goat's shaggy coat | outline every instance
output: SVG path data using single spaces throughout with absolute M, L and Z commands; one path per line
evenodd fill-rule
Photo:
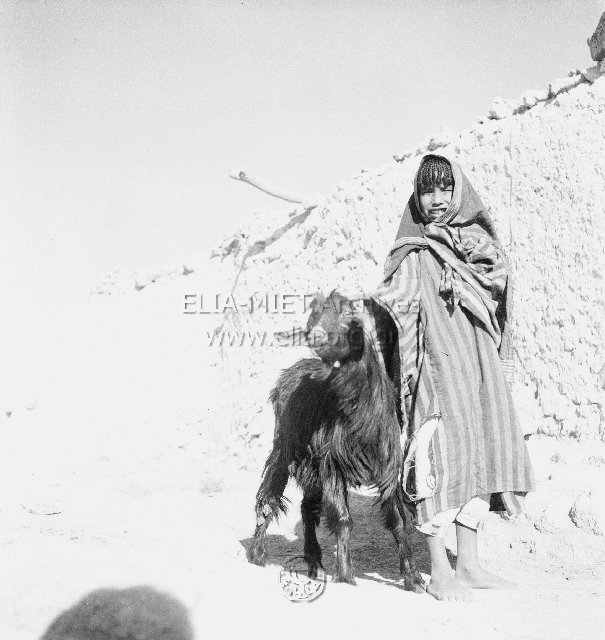
M 406 510 L 401 498 L 398 481 L 401 462 L 400 430 L 395 390 L 372 343 L 364 333 L 359 319 L 349 314 L 344 319 L 338 310 L 350 302 L 333 293 L 323 309 L 310 318 L 310 326 L 328 327 L 336 340 L 315 349 L 323 359 L 304 359 L 283 371 L 270 395 L 275 415 L 275 430 L 273 448 L 266 463 L 256 502 L 257 525 L 249 557 L 252 562 L 263 565 L 266 557 L 265 533 L 270 520 L 285 509 L 283 494 L 289 476 L 294 477 L 303 490 L 302 512 L 305 540 L 304 553 L 312 571 L 321 566 L 321 550 L 317 541 L 316 530 L 324 503 L 329 530 L 337 537 L 337 557 L 333 580 L 355 583 L 347 545 L 352 525 L 348 507 L 347 486 L 376 486 L 386 527 L 393 533 L 398 546 L 401 572 L 407 589 L 419 590 L 422 580 L 414 566 L 411 551 L 405 539 Z

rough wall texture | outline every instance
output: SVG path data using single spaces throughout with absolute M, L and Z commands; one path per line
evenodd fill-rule
M 225 408 L 234 429 L 246 444 L 272 429 L 264 402 L 280 368 L 309 353 L 303 345 L 284 350 L 271 345 L 274 330 L 288 331 L 306 322 L 303 296 L 338 286 L 347 291 L 372 290 L 379 282 L 385 257 L 394 237 L 405 202 L 411 193 L 412 178 L 422 153 L 436 149 L 458 160 L 487 205 L 511 259 L 515 289 L 515 323 L 518 381 L 513 389 L 524 430 L 605 440 L 603 343 L 605 231 L 605 78 L 596 66 L 581 72 L 576 70 L 538 90 L 527 91 L 517 100 L 496 99 L 487 113 L 471 129 L 456 133 L 443 131 L 377 169 L 361 171 L 322 199 L 317 208 L 270 214 L 258 211 L 208 258 L 198 258 L 157 270 L 144 270 L 135 274 L 113 273 L 94 290 L 100 294 L 125 292 L 143 296 L 162 289 L 175 300 L 191 292 L 220 293 L 222 306 L 238 308 L 226 321 L 222 313 L 198 317 L 197 328 L 231 330 L 219 352 L 207 351 L 208 365 L 221 372 Z M 256 309 L 251 313 L 244 308 L 252 295 L 273 300 L 272 309 Z M 294 296 L 288 309 L 280 307 L 286 295 Z M 232 290 L 235 301 L 224 299 Z M 201 330 L 195 344 L 201 345 Z
M 245 227 L 220 260 L 240 265 L 245 252 L 250 251 L 234 293 L 243 298 L 257 291 L 301 294 L 340 284 L 348 291 L 360 286 L 370 290 L 378 283 L 388 248 L 393 241 L 401 211 L 411 191 L 411 179 L 422 152 L 437 148 L 459 161 L 489 209 L 511 259 L 516 293 L 516 353 L 519 381 L 515 390 L 524 412 L 533 415 L 533 429 L 555 435 L 605 438 L 603 407 L 603 321 L 605 306 L 603 293 L 605 225 L 605 78 L 599 77 L 590 85 L 581 74 L 572 74 L 573 78 L 555 80 L 529 109 L 526 95 L 512 105 L 507 114 L 492 113 L 470 130 L 435 138 L 390 164 L 371 171 L 363 171 L 339 187 L 310 212 L 299 211 L 295 221 L 277 233 L 258 232 L 253 221 Z M 276 327 L 287 320 L 283 316 L 261 317 L 239 316 L 242 326 Z

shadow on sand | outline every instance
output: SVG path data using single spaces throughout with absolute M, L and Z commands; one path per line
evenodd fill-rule
M 349 498 L 350 511 L 353 522 L 353 530 L 350 544 L 351 554 L 355 575 L 359 579 L 366 579 L 401 589 L 397 551 L 392 535 L 383 527 L 379 509 L 375 506 L 373 497 L 350 493 Z M 269 534 L 266 539 L 267 549 L 267 564 L 276 564 L 282 567 L 290 558 L 303 554 L 303 527 L 300 519 L 293 530 L 297 539 L 291 540 L 280 534 Z M 411 544 L 418 569 L 425 574 L 430 574 L 430 562 L 423 536 L 410 526 L 409 531 Z M 324 526 L 323 521 L 318 530 L 318 539 L 323 552 L 323 564 L 330 578 L 331 576 L 335 555 L 335 540 Z M 252 542 L 252 536 L 239 540 L 247 552 Z M 450 563 L 455 563 L 455 555 L 448 551 Z M 289 513 L 298 508 L 297 503 L 289 506 Z

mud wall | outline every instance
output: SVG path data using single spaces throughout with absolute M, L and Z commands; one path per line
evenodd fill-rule
M 237 232 L 236 241 L 214 261 L 229 262 L 236 268 L 248 252 L 235 292 L 240 296 L 269 291 L 298 295 L 339 284 L 349 291 L 359 286 L 369 290 L 378 283 L 388 248 L 393 240 L 403 206 L 411 191 L 411 179 L 421 154 L 437 148 L 460 163 L 491 212 L 512 264 L 515 287 L 515 338 L 518 381 L 514 388 L 526 430 L 579 437 L 605 438 L 603 410 L 603 352 L 605 212 L 605 78 L 574 75 L 555 81 L 542 91 L 528 92 L 516 101 L 495 101 L 490 112 L 470 129 L 457 134 L 443 133 L 374 170 L 363 170 L 325 197 L 318 207 L 284 220 L 283 227 L 259 233 L 254 220 Z M 267 326 L 268 318 L 243 318 L 248 326 Z M 271 317 L 275 327 L 287 319 Z

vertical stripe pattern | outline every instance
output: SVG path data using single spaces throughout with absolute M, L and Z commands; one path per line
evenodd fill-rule
M 461 304 L 449 305 L 442 290 L 444 259 L 430 247 L 408 253 L 388 283 L 375 293 L 374 299 L 389 312 L 397 324 L 401 373 L 402 414 L 411 406 L 405 425 L 408 441 L 427 420 L 439 416 L 439 424 L 432 437 L 429 449 L 429 457 L 435 482 L 433 495 L 416 501 L 416 522 L 421 525 L 443 511 L 461 506 L 479 494 L 502 494 L 501 502 L 510 514 L 518 511 L 521 503 L 515 493 L 522 494 L 535 488 L 528 452 L 516 416 L 509 387 L 504 377 L 494 337 L 479 300 Z

